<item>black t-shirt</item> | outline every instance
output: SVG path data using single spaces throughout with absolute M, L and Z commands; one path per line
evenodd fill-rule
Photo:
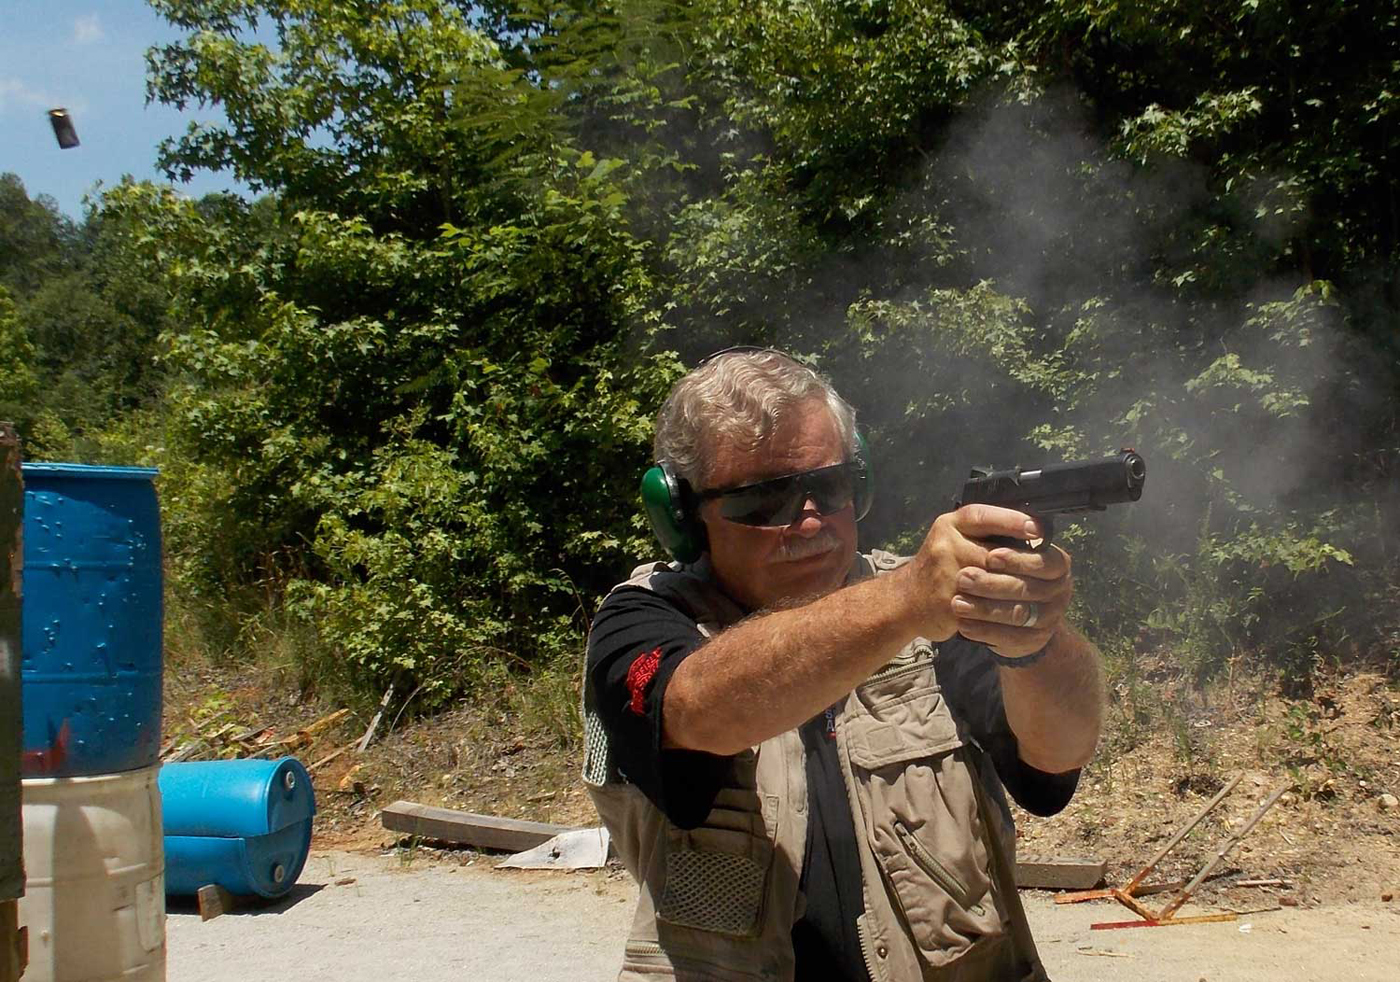
M 830 982 L 869 982 L 856 923 L 863 907 L 859 850 L 842 776 L 836 744 L 835 717 L 840 707 L 835 706 L 807 722 L 799 730 L 807 755 L 808 814 L 807 835 L 799 887 L 807 901 L 806 910 L 791 931 L 796 962 L 794 979 Z
M 728 759 L 696 751 L 661 748 L 663 695 L 676 666 L 704 642 L 692 616 L 665 598 L 643 588 L 624 587 L 611 594 L 597 612 L 589 635 L 587 667 L 594 694 L 594 708 L 609 733 L 612 755 L 620 773 L 643 792 L 678 828 L 693 828 L 704 821 L 728 767 Z M 828 735 L 835 708 L 814 718 L 800 730 L 806 750 L 809 797 L 808 838 L 800 882 L 808 907 L 793 931 L 798 980 L 868 980 L 854 922 L 862 904 L 857 842 L 833 739 Z M 1020 761 L 1016 737 L 1007 724 L 998 673 L 984 646 L 956 637 L 939 644 L 938 678 L 951 713 L 989 754 L 1007 791 L 1025 810 L 1038 815 L 1053 815 L 1067 804 L 1077 785 L 1078 771 L 1051 776 Z

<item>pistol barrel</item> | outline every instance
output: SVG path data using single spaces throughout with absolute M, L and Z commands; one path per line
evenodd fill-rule
M 1108 458 L 1047 465 L 1038 469 L 974 470 L 955 503 L 955 508 L 974 502 L 1013 508 L 1040 515 L 1105 509 L 1108 505 L 1139 500 L 1145 483 L 1146 467 L 1142 456 L 1131 450 L 1125 450 Z

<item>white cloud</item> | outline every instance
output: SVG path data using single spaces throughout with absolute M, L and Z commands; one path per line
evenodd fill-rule
M 0 117 L 9 113 L 22 114 L 33 112 L 45 112 L 49 109 L 59 106 L 64 106 L 73 112 L 80 113 L 86 109 L 88 104 L 85 99 L 79 98 L 62 99 L 51 93 L 35 89 L 18 79 L 0 77 Z
M 30 87 L 20 80 L 12 78 L 0 78 L 0 113 L 12 109 L 23 110 L 39 108 L 47 109 L 53 104 L 51 99 L 45 94 Z
M 73 41 L 77 44 L 85 44 L 96 43 L 104 39 L 105 35 L 98 14 L 94 13 L 76 18 L 74 25 Z

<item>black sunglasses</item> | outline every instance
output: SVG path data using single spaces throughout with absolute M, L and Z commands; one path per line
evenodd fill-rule
M 729 521 L 750 526 L 765 527 L 790 525 L 801 515 L 807 501 L 812 500 L 821 515 L 830 515 L 853 503 L 855 487 L 855 464 L 849 461 L 804 472 L 731 488 L 706 490 L 698 494 L 701 499 L 719 499 L 719 515 Z

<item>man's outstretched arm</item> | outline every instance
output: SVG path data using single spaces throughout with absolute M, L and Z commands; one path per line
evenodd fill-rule
M 1051 583 L 1015 570 L 988 577 L 989 555 L 1014 552 L 985 542 L 992 536 L 1036 538 L 1040 532 L 1025 514 L 995 506 L 971 505 L 937 519 L 918 554 L 906 565 L 888 575 L 859 582 L 798 607 L 754 616 L 723 632 L 690 655 L 676 670 L 665 693 L 662 736 L 667 745 L 726 755 L 736 753 L 801 724 L 854 689 L 917 635 L 941 642 L 959 631 L 976 641 L 963 627 L 977 619 L 959 614 L 954 599 L 971 599 L 985 617 L 1003 618 L 1008 626 L 1018 615 L 1014 607 L 1025 598 L 1046 599 L 1045 613 L 1035 628 L 1012 627 L 1013 655 L 1040 649 L 1055 635 L 1068 602 L 1067 561 L 1063 575 L 1036 568 Z

